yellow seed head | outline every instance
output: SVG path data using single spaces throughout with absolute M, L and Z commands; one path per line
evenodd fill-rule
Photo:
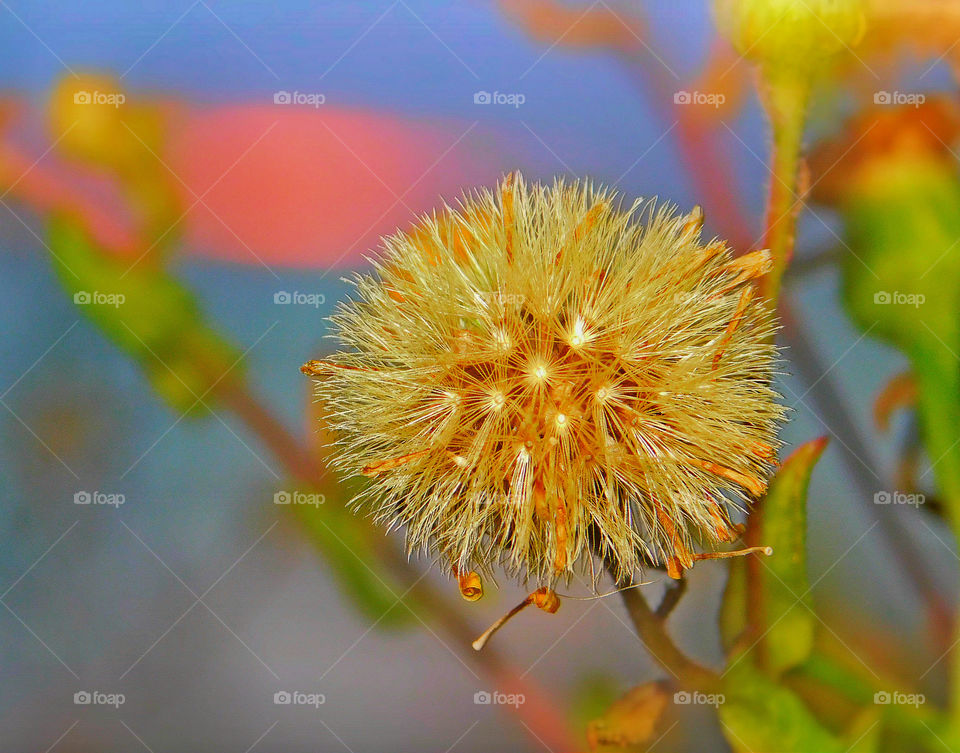
M 775 429 L 783 413 L 769 384 L 775 359 L 773 317 L 753 292 L 752 279 L 768 267 L 763 251 L 733 259 L 722 242 L 701 243 L 699 209 L 686 216 L 640 201 L 623 211 L 613 192 L 586 183 L 530 185 L 511 175 L 497 189 L 465 197 L 459 205 L 422 219 L 412 231 L 387 238 L 374 274 L 355 277 L 356 299 L 342 305 L 332 320 L 344 350 L 325 362 L 309 362 L 304 371 L 317 376 L 318 391 L 340 436 L 336 464 L 349 474 L 362 473 L 374 479 L 355 501 L 388 526 L 405 527 L 409 549 L 433 553 L 459 573 L 501 564 L 511 573 L 546 584 L 569 577 L 593 552 L 604 554 L 626 578 L 646 562 L 674 561 L 689 568 L 693 538 L 710 543 L 736 538 L 726 509 L 762 492 L 776 449 Z

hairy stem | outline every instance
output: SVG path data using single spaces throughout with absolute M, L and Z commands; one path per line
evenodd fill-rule
M 789 75 L 770 76 L 763 91 L 765 105 L 772 129 L 772 141 L 771 178 L 765 224 L 764 245 L 770 249 L 773 265 L 771 271 L 761 280 L 761 288 L 768 300 L 775 304 L 778 297 L 782 278 L 792 257 L 796 232 L 796 222 L 799 206 L 797 201 L 799 168 L 806 109 L 810 85 L 805 77 Z

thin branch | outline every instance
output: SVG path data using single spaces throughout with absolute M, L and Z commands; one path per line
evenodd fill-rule
M 716 673 L 698 664 L 686 656 L 676 645 L 666 630 L 664 618 L 653 612 L 639 588 L 626 588 L 620 592 L 626 609 L 638 636 L 654 660 L 682 685 L 704 690 L 710 690 L 719 687 L 720 679 Z M 617 582 L 616 566 L 608 561 L 604 561 L 605 567 L 617 585 L 628 585 Z
M 655 615 L 659 620 L 664 621 L 667 619 L 676 607 L 687 590 L 687 583 L 686 579 L 681 577 L 680 579 L 673 581 L 674 586 L 668 586 L 660 603 L 655 611 Z

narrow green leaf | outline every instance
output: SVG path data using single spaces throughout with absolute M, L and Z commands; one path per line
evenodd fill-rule
M 760 624 L 755 627 L 762 640 L 749 640 L 750 645 L 741 645 L 740 641 L 748 625 L 747 612 L 749 599 L 747 584 L 747 562 L 744 558 L 731 561 L 719 616 L 722 646 L 730 659 L 740 650 L 753 648 L 763 652 L 764 664 L 773 675 L 779 674 L 803 661 L 812 650 L 815 618 L 807 609 L 810 604 L 806 568 L 806 501 L 808 482 L 813 468 L 827 442 L 822 438 L 802 445 L 786 460 L 772 482 L 760 509 L 755 514 L 759 516 L 760 534 L 758 542 L 773 548 L 773 556 L 761 560 Z
M 309 538 L 323 559 L 331 575 L 343 593 L 365 618 L 375 623 L 378 628 L 397 628 L 411 623 L 414 617 L 399 599 L 406 589 L 394 580 L 381 566 L 376 547 L 384 545 L 383 535 L 377 532 L 368 521 L 354 514 L 346 505 L 353 485 L 346 483 L 325 488 L 326 500 L 321 506 L 291 505 Z M 404 600 L 410 602 L 413 597 L 408 595 Z
M 810 598 L 806 564 L 807 490 L 813 468 L 827 444 L 826 437 L 804 443 L 786 460 L 773 480 L 760 509 L 761 533 L 760 542 L 773 548 L 773 555 L 763 560 L 761 570 L 763 623 L 760 627 L 763 632 L 764 666 L 775 676 L 805 660 L 812 650 L 815 630 L 815 618 L 808 607 L 812 607 Z
M 93 322 L 107 338 L 138 364 L 157 393 L 177 411 L 202 411 L 203 404 L 215 400 L 211 390 L 225 375 L 234 380 L 240 375 L 240 353 L 205 322 L 195 297 L 181 282 L 146 258 L 135 265 L 130 259 L 118 259 L 95 247 L 79 224 L 63 217 L 55 217 L 49 222 L 48 235 L 51 259 L 59 280 L 79 314 Z
M 719 613 L 719 623 L 721 642 L 724 651 L 728 656 L 734 651 L 738 640 L 747 626 L 747 615 L 746 560 L 742 558 L 736 558 L 729 561 L 727 581 Z

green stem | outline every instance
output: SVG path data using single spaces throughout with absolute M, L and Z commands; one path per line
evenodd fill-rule
M 766 215 L 764 245 L 770 249 L 773 265 L 771 270 L 762 281 L 762 289 L 767 299 L 775 305 L 779 292 L 782 278 L 793 253 L 798 203 L 798 176 L 806 110 L 810 89 L 809 80 L 801 74 L 788 74 L 769 72 L 765 77 L 764 102 L 771 125 L 772 137 L 771 181 Z

